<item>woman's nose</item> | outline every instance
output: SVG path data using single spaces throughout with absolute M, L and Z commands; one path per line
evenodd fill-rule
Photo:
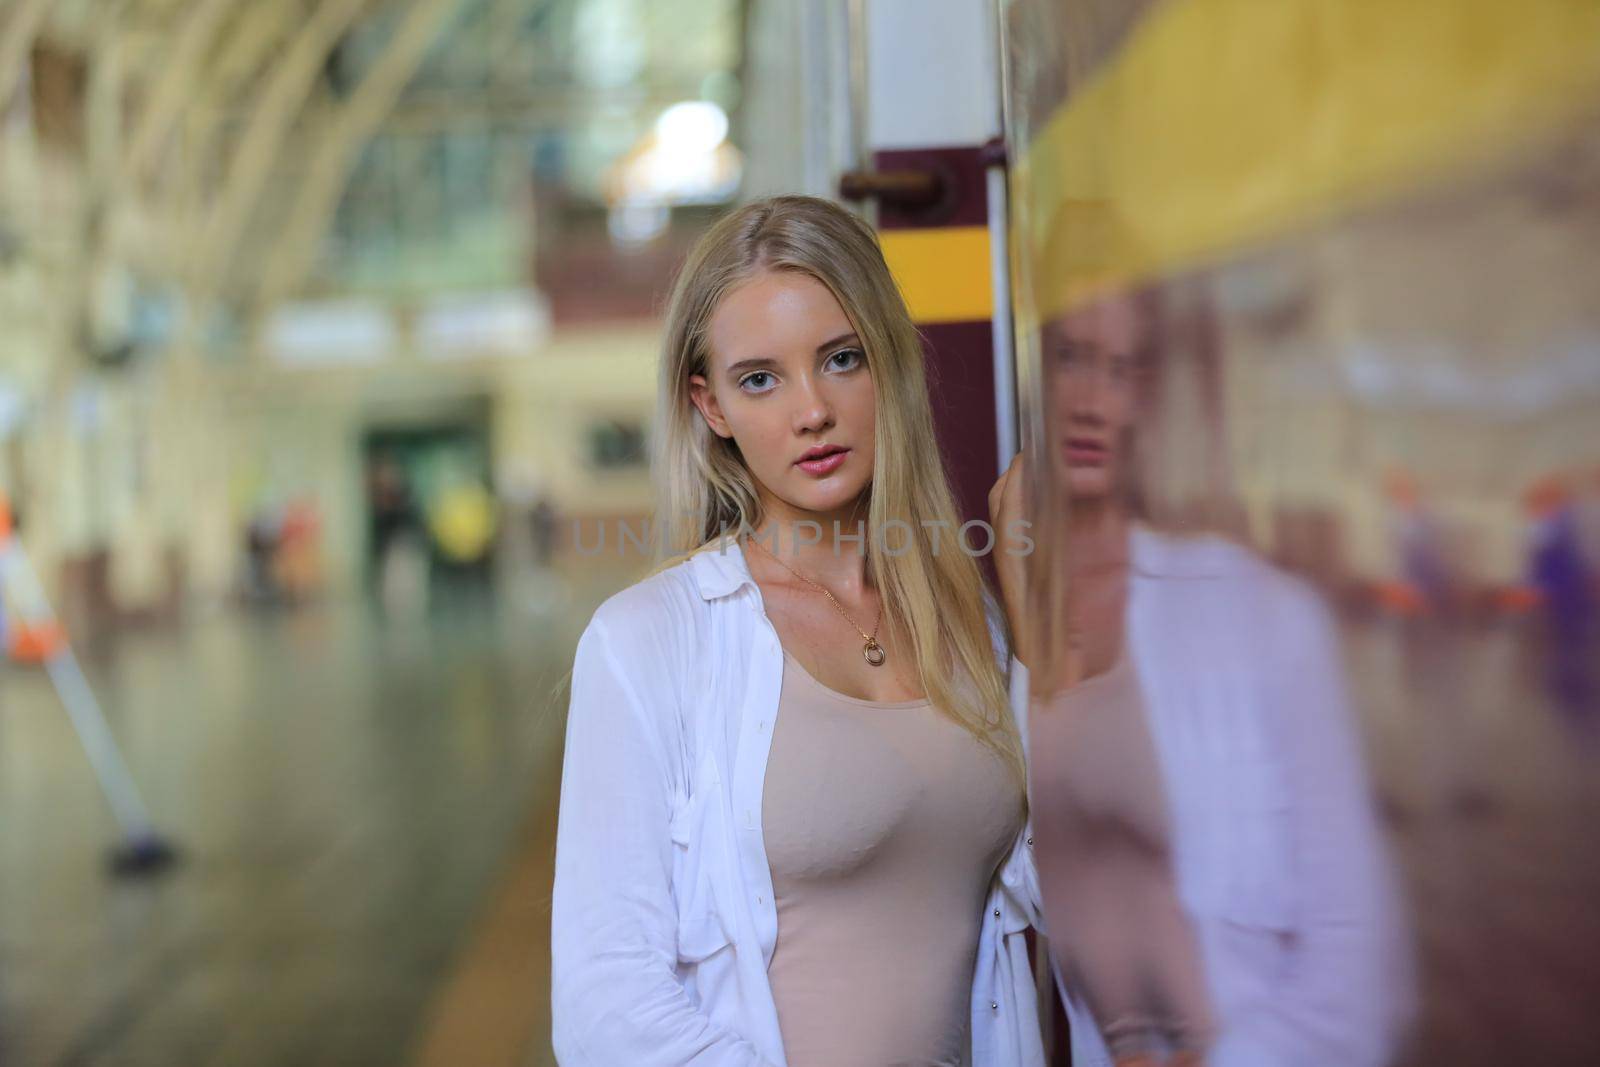
M 796 431 L 815 431 L 828 428 L 833 422 L 832 409 L 823 389 L 815 382 L 807 380 L 801 382 L 796 392 L 797 406 L 794 413 Z
M 1088 373 L 1075 376 L 1067 382 L 1066 387 L 1069 414 L 1074 418 L 1085 419 L 1099 419 L 1104 415 L 1102 402 L 1104 395 L 1102 376 L 1098 373 Z

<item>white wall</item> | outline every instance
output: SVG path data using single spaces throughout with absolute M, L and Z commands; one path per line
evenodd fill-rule
M 993 0 L 866 0 L 868 111 L 869 143 L 875 150 L 979 145 L 1001 132 L 997 7 Z

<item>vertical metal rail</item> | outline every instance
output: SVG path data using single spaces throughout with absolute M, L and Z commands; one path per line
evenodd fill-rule
M 1017 394 L 1011 304 L 1008 192 L 1003 140 L 999 145 L 1000 160 L 991 160 L 985 170 L 993 305 L 991 320 L 998 474 L 1006 469 L 1019 446 Z
M 849 128 L 847 132 L 848 160 L 844 170 L 862 172 L 871 170 L 873 166 L 870 131 L 870 97 L 866 0 L 842 0 L 844 17 L 844 43 L 845 47 L 847 108 Z M 860 210 L 869 224 L 876 228 L 878 220 L 876 202 L 870 198 L 860 202 Z M 837 182 L 838 176 L 834 174 L 832 184 Z
M 986 171 L 994 296 L 993 316 L 998 463 L 1003 472 L 1012 454 L 1024 445 L 1020 420 L 1016 338 L 1012 309 L 1013 291 L 1009 242 L 1011 213 L 1007 165 L 1010 155 L 1022 147 L 1012 143 L 1010 70 L 1008 60 L 1010 46 L 1005 4 L 995 4 L 994 30 L 996 73 L 999 82 L 1000 134 L 996 154 Z M 1036 988 L 1041 992 L 1037 1004 L 1042 1046 L 1048 1063 L 1060 1063 L 1063 1053 L 1056 1025 L 1058 986 L 1047 939 L 1037 930 L 1033 946 L 1033 965 Z M 1026 690 L 1012 695 L 1013 702 L 1029 700 Z M 1030 416 L 1037 419 L 1036 405 Z

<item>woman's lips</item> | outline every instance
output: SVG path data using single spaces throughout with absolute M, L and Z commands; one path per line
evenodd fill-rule
M 1070 465 L 1103 466 L 1108 463 L 1110 450 L 1106 445 L 1094 439 L 1082 438 L 1067 438 L 1062 445 L 1063 456 Z
M 826 475 L 837 469 L 846 459 L 850 453 L 850 449 L 842 449 L 830 454 L 812 459 L 797 461 L 796 465 L 809 474 L 816 476 Z

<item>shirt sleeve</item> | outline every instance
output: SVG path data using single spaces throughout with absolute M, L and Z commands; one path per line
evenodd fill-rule
M 1310 590 L 1297 588 L 1276 617 L 1277 655 L 1263 661 L 1273 671 L 1268 704 L 1282 719 L 1276 723 L 1291 792 L 1291 835 L 1298 913 L 1290 967 L 1270 1001 L 1229 1021 L 1209 1062 L 1219 1067 L 1265 1067 L 1290 1063 L 1307 1067 L 1374 1067 L 1391 1061 L 1412 1006 L 1410 955 L 1399 898 L 1377 820 L 1344 681 L 1335 629 L 1325 608 Z
M 752 1043 L 710 1019 L 689 998 L 677 976 L 677 917 L 672 885 L 673 855 L 670 826 L 675 777 L 671 732 L 662 725 L 676 720 L 663 686 L 638 684 L 621 665 L 638 663 L 647 651 L 613 647 L 614 637 L 597 616 L 579 639 L 573 668 L 558 822 L 552 909 L 552 1039 L 557 1061 L 568 1067 L 768 1067 Z

